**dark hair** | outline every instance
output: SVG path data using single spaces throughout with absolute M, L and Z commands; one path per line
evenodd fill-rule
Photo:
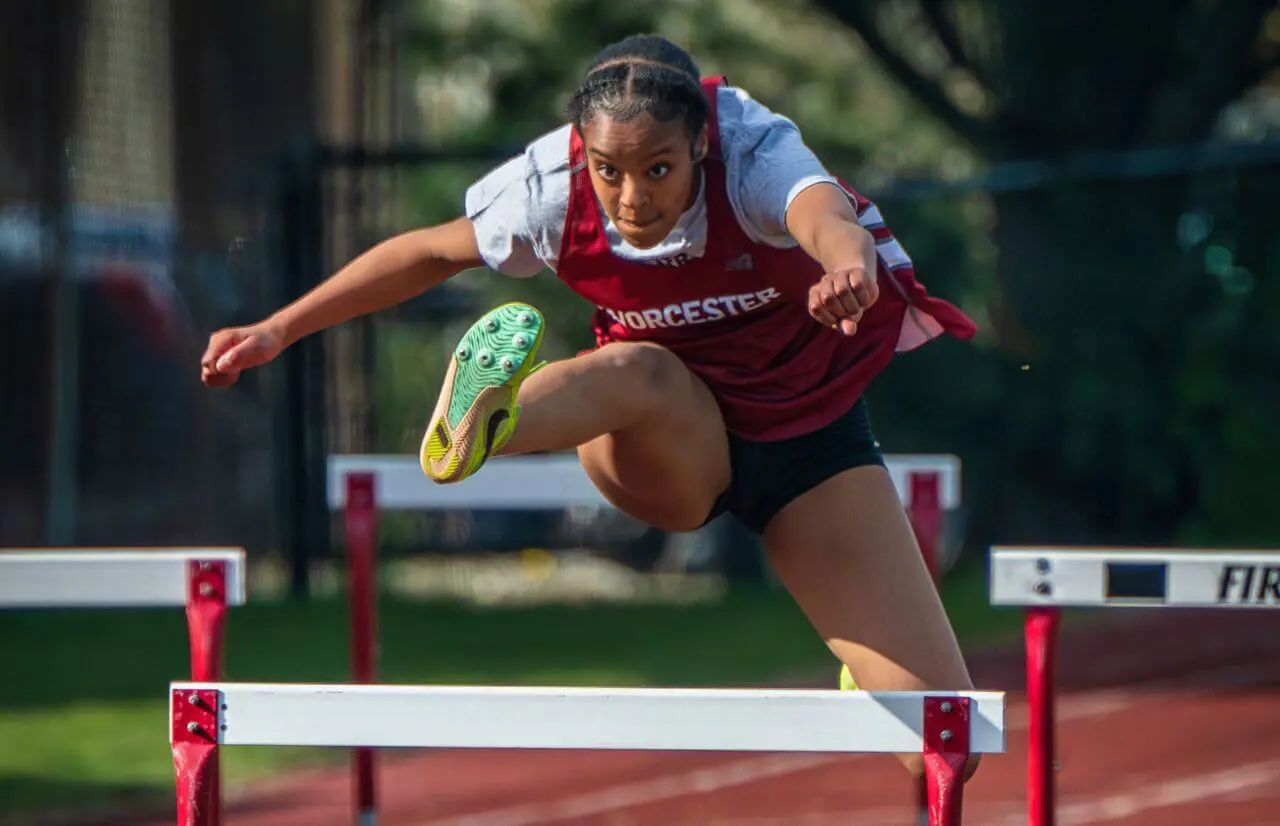
M 706 124 L 708 108 L 700 86 L 700 72 L 692 57 L 684 49 L 659 34 L 631 35 L 603 49 L 594 57 L 579 87 L 568 103 L 566 116 L 580 130 L 598 113 L 604 113 L 614 120 L 625 123 L 646 112 L 661 123 L 682 119 L 692 139 L 696 138 Z

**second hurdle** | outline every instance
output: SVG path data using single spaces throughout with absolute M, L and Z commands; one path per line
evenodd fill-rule
M 1027 694 L 1029 708 L 1027 797 L 1029 826 L 1051 826 L 1055 821 L 1055 718 L 1054 667 L 1061 610 L 1067 607 L 1188 608 L 1260 609 L 1280 607 L 1280 552 L 1190 549 L 1082 548 L 1055 547 L 993 547 L 990 558 L 990 604 L 1024 607 Z

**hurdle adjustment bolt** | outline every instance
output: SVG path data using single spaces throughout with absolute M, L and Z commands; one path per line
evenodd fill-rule
M 953 709 L 952 703 L 943 701 L 940 706 L 941 713 L 950 713 Z
M 951 740 L 953 736 L 952 730 L 947 729 L 940 732 L 939 737 L 943 742 L 947 742 Z
M 189 704 L 195 706 L 200 705 L 200 699 L 196 692 L 188 695 L 187 699 Z
M 204 597 L 211 597 L 214 593 L 214 587 L 209 583 L 201 583 L 199 587 L 199 594 Z
M 1047 596 L 1051 594 L 1051 585 L 1047 582 L 1042 581 L 1036 583 L 1033 589 L 1036 594 Z
M 1050 563 L 1048 559 L 1044 558 L 1036 559 L 1035 566 L 1036 573 L 1044 574 L 1048 573 L 1050 569 Z

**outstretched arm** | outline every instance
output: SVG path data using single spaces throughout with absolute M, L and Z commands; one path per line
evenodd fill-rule
M 877 272 L 877 257 L 873 235 L 858 224 L 856 212 L 847 195 L 835 184 L 821 183 L 807 188 L 794 198 L 786 213 L 788 231 L 805 252 L 821 264 L 825 273 L 824 277 L 810 289 L 809 310 L 815 320 L 849 335 L 854 334 L 863 312 L 878 299 Z
M 268 363 L 287 347 L 312 333 L 408 300 L 468 269 L 484 266 L 471 222 L 464 217 L 438 226 L 407 232 L 379 243 L 356 258 L 320 285 L 259 323 L 245 327 L 215 331 L 201 360 L 202 380 L 209 386 L 224 387 L 234 383 L 242 370 Z
M 462 217 L 448 223 L 397 235 L 370 248 L 313 290 L 270 317 L 284 331 L 286 346 L 308 335 L 357 317 L 384 309 L 412 298 L 468 269 L 484 266 L 471 222 Z

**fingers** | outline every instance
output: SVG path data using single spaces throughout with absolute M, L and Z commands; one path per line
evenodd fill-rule
M 868 276 L 864 269 L 840 270 L 827 275 L 810 289 L 809 312 L 814 319 L 826 326 L 838 329 L 846 335 L 853 335 L 863 314 L 878 298 L 878 287 L 874 276 Z
M 850 294 L 859 308 L 865 311 L 878 299 L 878 285 L 875 277 L 866 277 L 864 272 L 854 273 L 850 272 L 846 279 L 849 283 Z
M 827 285 L 825 279 L 810 288 L 809 303 L 809 312 L 815 320 L 827 327 L 836 327 L 838 323 L 838 318 L 828 307 L 830 300 L 823 291 Z
M 236 381 L 240 371 L 236 367 L 236 363 L 243 360 L 243 354 L 236 355 L 237 351 L 243 350 L 252 339 L 244 335 L 241 330 L 231 329 L 216 332 L 210 338 L 209 344 L 201 359 L 201 381 L 208 387 L 228 387 Z
M 248 368 L 256 368 L 263 361 L 259 355 L 261 348 L 261 342 L 258 336 L 248 336 L 220 356 L 214 363 L 214 369 L 223 374 Z
M 226 348 L 229 336 L 227 335 L 229 331 L 217 331 L 210 336 L 209 342 L 200 360 L 201 368 L 210 368 L 216 359 Z
M 239 371 L 223 373 L 215 372 L 207 368 L 202 368 L 201 377 L 202 383 L 209 387 L 216 388 L 223 388 L 228 387 L 235 383 L 239 375 Z
M 210 341 L 200 361 L 202 368 L 216 369 L 216 364 L 219 359 L 232 348 L 243 340 L 243 334 L 238 329 L 224 329 L 216 332 L 210 336 Z

